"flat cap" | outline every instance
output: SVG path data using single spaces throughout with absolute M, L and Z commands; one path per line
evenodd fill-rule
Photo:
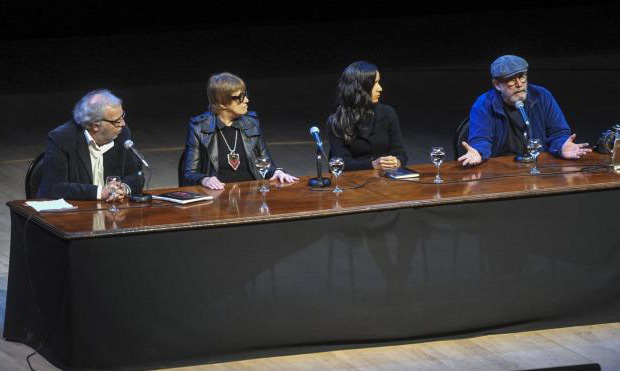
M 507 78 L 526 71 L 528 70 L 528 63 L 522 58 L 517 56 L 511 55 L 505 55 L 496 59 L 491 65 L 490 70 L 493 79 L 500 78 Z

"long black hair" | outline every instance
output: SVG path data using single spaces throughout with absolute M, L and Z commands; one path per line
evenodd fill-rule
M 358 61 L 349 65 L 344 71 L 339 81 L 335 112 L 327 119 L 327 125 L 337 137 L 343 137 L 346 144 L 350 144 L 355 138 L 357 133 L 369 128 L 374 117 L 374 107 L 371 95 L 378 71 L 376 66 L 366 61 Z

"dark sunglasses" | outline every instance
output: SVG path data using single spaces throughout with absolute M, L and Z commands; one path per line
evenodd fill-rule
M 236 96 L 231 96 L 230 98 L 239 102 L 239 103 L 243 103 L 244 102 L 246 97 L 248 97 L 247 91 L 245 92 L 243 92 Z

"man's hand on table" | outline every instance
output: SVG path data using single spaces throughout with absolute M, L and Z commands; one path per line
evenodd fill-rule
M 572 134 L 563 144 L 561 150 L 561 154 L 563 158 L 568 159 L 578 159 L 587 153 L 593 150 L 589 148 L 585 148 L 590 144 L 586 143 L 574 143 L 574 139 L 576 138 L 576 134 Z
M 458 160 L 462 166 L 474 166 L 480 164 L 482 160 L 481 156 L 478 151 L 467 143 L 463 141 L 461 144 L 463 145 L 467 152 L 462 156 L 458 158 Z
M 129 187 L 125 183 L 121 183 L 119 187 L 110 185 L 106 185 L 102 188 L 101 195 L 101 199 L 107 201 L 105 202 L 122 201 L 126 197 L 129 192 Z

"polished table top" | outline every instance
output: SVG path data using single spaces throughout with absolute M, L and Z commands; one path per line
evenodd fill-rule
M 452 203 L 511 198 L 602 189 L 620 188 L 620 174 L 608 167 L 610 156 L 592 153 L 576 161 L 562 160 L 543 153 L 538 159 L 542 174 L 536 177 L 529 174 L 530 164 L 515 163 L 512 157 L 493 158 L 473 168 L 462 168 L 458 162 L 449 162 L 441 165 L 441 176 L 446 182 L 440 185 L 432 183 L 437 169 L 431 164 L 408 166 L 420 172 L 420 178 L 413 180 L 391 180 L 380 177 L 378 171 L 373 170 L 342 173 L 337 182 L 345 191 L 336 196 L 330 189 L 312 190 L 307 184 L 308 177 L 301 177 L 299 182 L 292 184 L 270 183 L 270 191 L 264 195 L 258 192 L 260 181 L 227 184 L 223 191 L 212 191 L 199 186 L 182 188 L 184 190 L 212 195 L 214 200 L 182 205 L 155 200 L 151 204 L 119 203 L 120 212 L 112 214 L 107 211 L 109 204 L 99 201 L 68 201 L 78 209 L 60 212 L 44 212 L 32 217 L 32 221 L 65 239 L 86 238 L 104 235 L 113 235 L 200 228 L 324 216 L 409 207 L 417 207 Z M 20 200 L 8 202 L 8 206 L 14 211 L 25 216 L 34 215 L 34 210 Z M 155 189 L 153 193 L 167 192 L 175 189 Z

